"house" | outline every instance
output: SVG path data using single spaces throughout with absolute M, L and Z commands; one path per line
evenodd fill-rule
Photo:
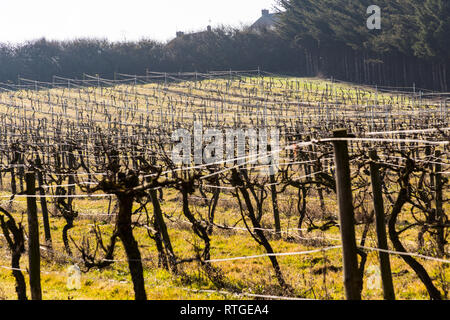
M 262 12 L 262 16 L 254 23 L 250 26 L 250 30 L 257 32 L 265 30 L 274 30 L 279 20 L 279 13 L 269 13 L 269 10 L 263 8 Z M 180 31 L 176 31 L 176 37 L 167 44 L 171 45 L 179 39 L 189 40 L 202 38 L 210 35 L 212 31 L 212 28 L 209 24 L 206 29 L 206 30 L 198 32 L 191 33 L 187 33 Z
M 278 24 L 279 18 L 279 13 L 269 13 L 269 10 L 263 8 L 262 12 L 262 16 L 254 23 L 250 26 L 250 29 L 256 31 L 260 31 L 264 29 L 268 30 L 272 30 L 275 29 L 277 22 Z
M 207 35 L 212 32 L 212 27 L 209 25 L 208 25 L 205 31 L 201 31 L 192 33 L 187 33 L 187 34 L 181 31 L 176 32 L 176 36 L 177 38 L 184 37 L 192 37 L 192 38 L 196 37 L 200 37 L 206 35 Z
M 212 28 L 209 24 L 206 29 L 206 30 L 198 32 L 190 33 L 186 33 L 181 31 L 177 31 L 176 33 L 176 37 L 169 42 L 168 45 L 173 45 L 177 40 L 182 39 L 187 40 L 200 39 L 209 36 L 212 32 Z

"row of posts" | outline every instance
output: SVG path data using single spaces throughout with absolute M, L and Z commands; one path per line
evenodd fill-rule
M 344 282 L 345 293 L 348 300 L 361 300 L 361 276 L 359 273 L 355 232 L 353 201 L 348 149 L 348 142 L 345 140 L 338 140 L 333 142 L 336 171 L 336 188 L 339 211 L 340 227 L 343 251 L 343 260 Z M 378 242 L 378 248 L 382 250 L 388 250 L 381 182 L 377 160 L 377 155 L 375 150 L 371 150 L 369 154 L 371 159 L 370 170 L 376 225 L 376 230 Z M 379 254 L 380 268 L 384 295 L 384 299 L 389 300 L 395 300 L 395 296 L 391 271 L 389 254 L 380 250 Z M 333 138 L 344 138 L 348 137 L 346 128 L 333 131 Z
M 346 128 L 333 131 L 333 138 L 345 138 L 341 140 L 339 139 L 333 142 L 334 148 L 334 158 L 336 169 L 336 188 L 339 211 L 340 227 L 343 251 L 343 264 L 345 293 L 348 300 L 361 300 L 361 277 L 358 266 L 354 221 L 354 211 L 352 199 L 351 179 L 350 170 L 347 138 L 348 136 Z M 382 183 L 379 171 L 379 159 L 375 150 L 369 150 L 371 183 L 373 198 L 373 206 L 375 214 L 376 231 L 379 253 L 379 259 L 384 299 L 389 300 L 395 300 L 395 296 L 391 270 L 386 231 L 385 215 L 382 191 Z M 432 179 L 436 189 L 436 209 L 439 217 L 443 217 L 442 183 L 441 170 L 441 164 L 437 162 Z M 435 155 L 438 159 L 441 155 L 439 150 L 436 150 Z
M 336 188 L 339 212 L 340 227 L 343 251 L 343 261 L 344 283 L 346 298 L 350 300 L 361 300 L 360 284 L 361 278 L 358 268 L 357 249 L 355 233 L 354 215 L 348 147 L 348 142 L 344 139 L 334 141 L 334 158 L 336 169 Z M 26 185 L 29 239 L 28 243 L 29 261 L 29 280 L 32 300 L 42 300 L 40 273 L 40 254 L 39 229 L 36 200 L 35 172 L 27 172 L 25 175 Z M 378 158 L 375 150 L 371 150 L 369 154 L 371 159 L 370 170 L 374 209 L 376 221 L 376 230 L 378 242 L 378 248 L 382 250 L 388 250 L 381 180 L 379 172 Z M 395 300 L 389 254 L 380 250 L 379 257 L 384 296 L 385 300 Z M 333 138 L 348 138 L 346 128 L 333 131 Z
M 360 288 L 360 277 L 358 269 L 357 250 L 355 234 L 350 172 L 348 148 L 348 142 L 344 140 L 333 141 L 336 170 L 336 181 L 343 252 L 344 286 L 347 299 L 354 300 L 361 299 Z M 25 175 L 26 185 L 29 239 L 28 243 L 29 263 L 29 280 L 32 300 L 42 300 L 40 273 L 40 254 L 39 229 L 36 200 L 35 172 L 27 172 Z M 384 211 L 381 184 L 378 167 L 375 161 L 377 157 L 376 153 L 373 149 L 370 154 L 372 161 L 370 165 L 375 216 L 376 216 L 376 227 L 379 249 L 388 250 L 386 231 L 385 228 Z M 384 299 L 395 299 L 389 257 L 388 253 L 380 252 L 379 256 L 384 294 Z M 334 138 L 347 138 L 346 128 L 333 131 Z

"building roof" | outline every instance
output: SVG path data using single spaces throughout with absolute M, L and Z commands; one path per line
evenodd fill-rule
M 256 29 L 271 29 L 275 27 L 279 19 L 279 14 L 277 13 L 269 13 L 269 11 L 265 9 L 263 10 L 262 11 L 262 16 L 253 24 L 252 24 L 250 28 L 255 30 Z
M 269 13 L 269 10 L 263 9 L 261 12 L 262 14 L 260 18 L 254 23 L 250 26 L 251 30 L 257 31 L 266 29 L 271 30 L 269 29 L 274 29 L 276 25 L 279 20 L 279 13 Z M 186 33 L 179 31 L 176 32 L 176 38 L 172 39 L 168 44 L 169 46 L 175 42 L 180 39 L 189 40 L 202 38 L 207 36 L 211 34 L 212 30 L 211 26 L 208 25 L 206 31 L 203 31 L 191 33 Z
M 209 25 L 208 24 L 206 31 L 202 31 L 190 33 L 186 33 L 179 31 L 176 32 L 176 37 L 170 41 L 169 40 L 168 45 L 170 45 L 179 40 L 180 39 L 188 40 L 199 39 L 209 36 L 212 32 L 212 27 Z

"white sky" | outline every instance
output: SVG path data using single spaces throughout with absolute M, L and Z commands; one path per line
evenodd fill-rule
M 0 42 L 18 43 L 39 38 L 55 39 L 62 40 L 84 37 L 95 38 L 106 38 L 112 41 L 133 40 L 148 38 L 164 41 L 171 39 L 175 36 L 176 31 L 196 31 L 205 29 L 209 23 L 214 27 L 222 24 L 236 26 L 242 24 L 251 24 L 261 16 L 261 10 L 265 8 L 272 12 L 277 0 L 121 0 L 78 0 L 74 1 L 62 0 L 1 0 L 0 11 Z

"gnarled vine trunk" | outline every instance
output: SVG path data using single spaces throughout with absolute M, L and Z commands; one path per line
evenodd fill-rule
M 126 253 L 133 284 L 136 300 L 147 300 L 141 256 L 137 242 L 134 237 L 132 227 L 132 215 L 133 197 L 127 194 L 117 195 L 119 203 L 119 212 L 117 218 L 116 224 L 118 232 L 118 235 L 122 242 Z

